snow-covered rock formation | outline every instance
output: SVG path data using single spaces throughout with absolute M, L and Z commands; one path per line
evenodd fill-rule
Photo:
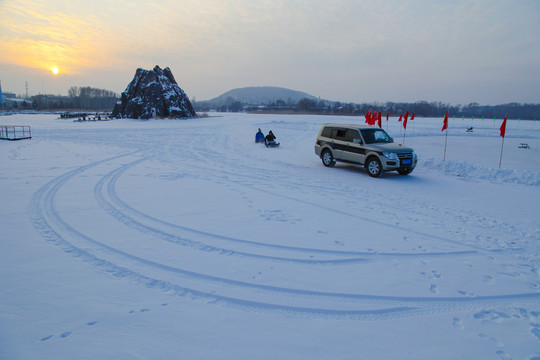
M 153 70 L 147 70 L 138 68 L 133 79 L 122 94 L 121 102 L 116 104 L 112 115 L 116 117 L 135 118 L 147 119 L 156 117 L 161 118 L 187 118 L 196 117 L 196 113 L 187 95 L 178 85 L 170 69 L 167 67 L 163 69 L 156 65 Z

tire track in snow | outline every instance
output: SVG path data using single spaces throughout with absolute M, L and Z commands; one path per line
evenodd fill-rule
M 235 180 L 223 175 L 218 177 L 223 180 L 273 196 L 289 200 L 318 208 L 341 215 L 349 217 L 361 222 L 376 224 L 383 227 L 399 230 L 434 240 L 461 246 L 480 251 L 487 252 L 495 251 L 494 250 L 466 243 L 436 235 L 430 234 L 420 231 L 397 225 L 387 223 L 374 218 L 364 215 L 360 218 L 358 215 L 305 200 L 296 198 L 271 191 L 241 180 Z M 207 172 L 210 176 L 206 179 L 212 179 L 212 177 L 216 177 L 216 170 L 209 170 L 202 166 L 193 163 L 191 166 Z M 243 176 L 236 173 L 221 171 L 224 174 L 232 176 Z
M 217 171 L 221 174 L 219 178 L 241 186 L 245 186 L 258 191 L 289 200 L 302 202 L 308 205 L 321 207 L 329 211 L 333 211 L 343 215 L 400 230 L 407 231 L 416 235 L 427 236 L 439 241 L 455 244 L 473 249 L 485 251 L 493 251 L 495 250 L 445 237 L 432 235 L 399 225 L 395 225 L 380 221 L 375 218 L 368 218 L 364 213 L 361 218 L 354 214 L 309 202 L 267 190 L 269 186 L 264 180 L 269 178 L 273 172 L 265 168 L 257 168 L 251 162 L 246 166 L 239 166 L 236 162 L 228 168 L 240 169 L 247 168 L 251 169 L 249 175 L 244 175 L 238 171 L 223 170 L 223 163 L 228 159 L 218 152 L 212 150 L 212 147 L 224 148 L 223 144 L 216 142 L 214 137 L 209 137 L 200 134 L 193 138 L 188 148 L 182 152 L 192 154 L 191 158 L 200 160 L 191 165 L 215 176 Z M 384 206 L 392 211 L 410 212 L 410 208 L 397 205 L 395 200 L 389 205 L 382 204 L 388 200 L 386 195 L 384 199 L 369 193 L 364 193 L 361 197 L 375 199 L 378 207 Z M 449 209 L 438 208 L 436 211 L 447 216 L 454 216 L 458 214 L 457 221 L 469 221 L 471 217 L 479 218 L 485 217 L 476 213 L 466 214 Z M 351 191 L 347 189 L 329 189 L 319 184 L 313 184 L 302 182 L 302 188 L 308 187 L 320 191 L 327 191 L 332 190 L 333 195 L 337 191 L 346 195 Z M 423 211 L 427 206 L 423 202 L 415 208 L 415 216 L 418 216 L 420 211 L 425 218 L 424 222 L 431 218 L 431 214 Z M 495 236 L 499 233 L 493 230 L 493 222 L 482 220 L 485 229 L 491 231 Z M 501 231 L 516 233 L 514 229 L 506 224 L 500 224 Z M 280 178 L 280 183 L 286 183 L 290 187 L 298 187 L 297 183 Z M 241 153 L 234 159 L 254 158 Z M 206 164 L 211 161 L 220 166 L 209 167 L 200 164 Z M 254 185 L 253 181 L 257 176 L 261 186 Z M 449 231 L 444 224 L 436 223 L 435 226 L 444 228 Z M 177 148 L 169 148 L 169 152 L 178 152 Z M 283 162 L 283 164 L 290 167 L 290 164 Z M 239 176 L 241 180 L 233 180 Z M 248 178 L 250 182 L 242 180 Z M 187 157 L 181 157 L 185 161 Z M 512 249 L 519 251 L 520 249 Z
M 425 253 L 383 253 L 328 250 L 312 248 L 305 248 L 271 244 L 235 238 L 203 231 L 170 223 L 157 219 L 131 207 L 119 198 L 116 191 L 116 184 L 120 176 L 130 168 L 148 159 L 141 159 L 118 168 L 108 174 L 99 181 L 94 190 L 95 197 L 100 205 L 112 216 L 122 223 L 144 233 L 153 233 L 164 240 L 184 246 L 189 246 L 206 252 L 211 251 L 223 254 L 257 258 L 274 261 L 303 263 L 304 264 L 329 265 L 343 265 L 383 259 L 391 260 L 407 258 L 421 258 L 450 257 L 470 255 L 477 255 L 478 251 L 464 251 Z M 158 226 L 164 226 L 173 230 L 180 230 L 234 243 L 251 245 L 264 248 L 284 250 L 289 252 L 352 257 L 347 259 L 317 260 L 276 257 L 243 252 L 230 249 L 217 247 L 197 241 L 190 240 L 159 229 Z M 106 182 L 108 200 L 103 195 L 103 188 Z
M 188 239 L 162 230 L 152 224 L 164 226 L 175 229 L 237 243 L 246 243 L 259 246 L 290 251 L 336 255 L 361 256 L 366 253 L 355 254 L 344 252 L 336 252 L 313 249 L 296 248 L 262 243 L 246 240 L 237 239 L 210 233 L 172 224 L 150 216 L 131 207 L 119 198 L 116 192 L 115 187 L 118 178 L 128 169 L 148 159 L 144 158 L 125 165 L 112 171 L 101 179 L 94 188 L 94 195 L 99 205 L 113 217 L 121 223 L 129 227 L 144 233 L 150 233 L 163 240 L 176 244 L 189 247 L 206 252 L 215 252 L 229 256 L 250 257 L 258 259 L 271 261 L 326 265 L 348 264 L 368 261 L 364 258 L 358 258 L 331 260 L 316 260 L 293 258 L 288 258 L 250 253 L 214 246 L 198 241 Z M 107 199 L 103 194 L 103 187 L 107 188 Z M 151 225 L 143 224 L 144 220 Z
M 241 309 L 283 314 L 293 314 L 299 316 L 330 318 L 365 320 L 385 318 L 389 316 L 393 318 L 408 315 L 407 311 L 417 311 L 416 309 L 399 307 L 395 308 L 375 310 L 348 310 L 316 309 L 279 305 L 239 299 L 218 295 L 181 286 L 164 280 L 154 279 L 127 268 L 118 266 L 112 262 L 99 258 L 88 251 L 75 246 L 64 237 L 60 232 L 67 232 L 69 236 L 79 238 L 84 241 L 99 245 L 110 251 L 123 256 L 149 264 L 153 263 L 133 256 L 92 239 L 74 229 L 61 218 L 54 207 L 54 198 L 61 187 L 69 180 L 75 176 L 93 167 L 119 157 L 115 157 L 86 165 L 69 172 L 51 181 L 36 192 L 32 198 L 29 211 L 32 223 L 42 237 L 58 246 L 65 252 L 113 276 L 123 279 L 127 279 L 148 287 L 190 298 L 197 299 L 210 303 L 223 305 Z M 167 268 L 167 266 L 154 263 L 158 267 Z
M 223 279 L 190 272 L 147 260 L 127 253 L 91 238 L 77 231 L 62 219 L 56 210 L 54 205 L 56 194 L 66 182 L 87 170 L 109 161 L 120 158 L 127 155 L 121 155 L 82 166 L 56 178 L 41 188 L 33 195 L 29 210 L 32 223 L 42 237 L 58 246 L 65 252 L 115 277 L 132 281 L 150 288 L 171 293 L 176 295 L 248 311 L 259 311 L 276 314 L 312 318 L 360 320 L 365 321 L 374 321 L 416 316 L 425 316 L 451 310 L 471 311 L 476 308 L 482 308 L 490 304 L 501 304 L 508 305 L 513 303 L 536 302 L 540 299 L 540 293 L 520 294 L 467 298 L 442 298 L 400 297 L 322 292 L 283 288 L 246 283 L 229 279 Z M 98 257 L 88 251 L 74 245 L 67 239 L 76 238 L 80 241 L 91 243 L 112 254 L 148 266 L 181 274 L 188 277 L 194 277 L 200 280 L 221 282 L 229 286 L 247 287 L 254 290 L 271 293 L 274 295 L 324 299 L 335 301 L 384 305 L 389 305 L 393 307 L 373 310 L 349 310 L 314 308 L 282 305 L 223 296 L 186 287 L 168 281 L 152 278 L 131 269 L 117 265 L 113 262 Z

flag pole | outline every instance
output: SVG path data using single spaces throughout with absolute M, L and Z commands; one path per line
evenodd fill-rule
M 403 135 L 403 146 L 405 143 L 405 139 L 407 124 L 409 111 L 407 109 L 407 111 L 403 120 L 403 126 L 404 130 Z
M 501 167 L 502 160 L 504 141 L 506 129 L 506 125 L 508 116 L 507 114 L 500 128 L 500 135 L 503 139 L 502 140 L 501 147 L 501 151 L 499 165 L 499 170 Z
M 501 168 L 502 158 L 503 152 L 504 140 L 504 136 L 502 139 L 501 149 L 500 158 L 499 165 L 499 169 Z
M 447 141 L 448 129 L 446 129 L 445 134 L 445 140 L 444 155 L 443 162 L 445 162 L 446 154 L 447 145 Z
M 445 136 L 445 142 L 444 153 L 443 162 L 445 162 L 446 156 L 447 143 L 448 127 L 448 111 L 447 109 L 443 122 L 443 127 L 441 131 L 445 131 L 446 129 Z

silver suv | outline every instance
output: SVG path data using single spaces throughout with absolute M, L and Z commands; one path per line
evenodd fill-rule
M 412 148 L 403 146 L 399 144 L 395 144 L 387 132 L 380 128 L 356 125 L 342 124 L 323 124 L 316 139 L 315 152 L 321 159 L 324 166 L 331 167 L 335 165 L 336 161 L 340 161 L 364 165 L 369 175 L 376 178 L 381 175 L 383 171 L 391 171 L 395 170 L 402 175 L 407 175 L 411 173 L 417 164 L 417 157 Z

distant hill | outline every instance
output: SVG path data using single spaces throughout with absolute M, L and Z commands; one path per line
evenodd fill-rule
M 211 103 L 219 106 L 222 105 L 228 105 L 233 101 L 238 101 L 244 104 L 248 104 L 255 105 L 272 103 L 278 100 L 295 103 L 304 98 L 315 100 L 319 99 L 318 98 L 307 93 L 279 87 L 265 86 L 260 87 L 247 87 L 234 89 L 230 90 L 215 98 L 205 101 L 207 103 Z

